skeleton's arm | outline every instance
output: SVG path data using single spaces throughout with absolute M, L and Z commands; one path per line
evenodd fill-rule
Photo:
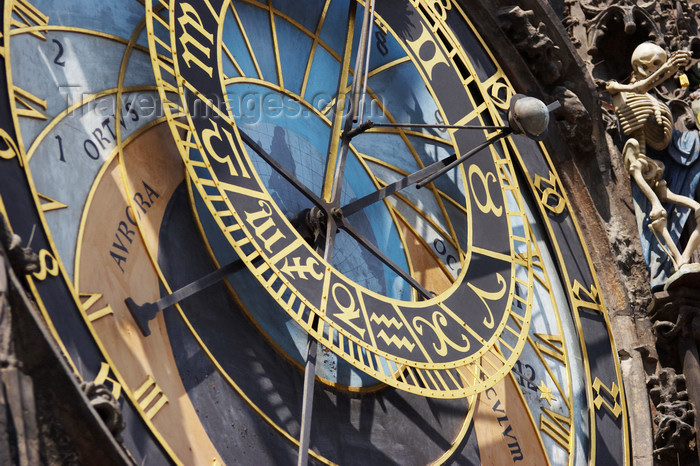
M 651 74 L 644 78 L 629 84 L 624 84 L 613 81 L 609 81 L 606 85 L 606 90 L 611 94 L 615 94 L 623 92 L 645 93 L 661 84 L 672 76 L 679 69 L 685 66 L 689 63 L 691 56 L 691 51 L 677 51 L 672 53 L 668 61 Z

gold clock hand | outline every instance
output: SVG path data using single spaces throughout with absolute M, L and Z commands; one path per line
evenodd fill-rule
M 350 72 L 350 63 L 354 33 L 356 6 L 355 2 L 349 2 L 348 25 L 345 40 L 345 46 L 338 83 L 336 103 L 328 149 L 328 160 L 326 166 L 326 172 L 324 176 L 323 197 L 328 203 L 332 201 L 336 175 L 338 171 L 339 157 L 338 151 L 342 135 L 347 125 L 347 118 L 343 119 L 345 108 L 346 96 L 347 78 Z
M 323 198 L 332 205 L 338 205 L 341 193 L 345 164 L 350 142 L 350 138 L 342 136 L 352 128 L 353 119 L 357 119 L 356 112 L 360 91 L 360 84 L 364 81 L 363 77 L 357 74 L 357 65 L 353 82 L 351 112 L 346 116 L 342 128 L 340 122 L 344 108 L 345 96 L 340 94 L 347 84 L 347 75 L 349 71 L 349 62 L 352 51 L 352 38 L 354 34 L 354 26 L 355 6 L 354 2 L 350 2 L 348 31 L 346 35 L 346 45 L 338 87 L 338 95 L 335 119 L 329 144 L 329 160 L 327 165 L 323 193 Z M 302 419 L 299 448 L 298 466 L 305 466 L 308 462 L 308 454 L 313 397 L 317 343 L 310 334 L 307 343 L 307 357 L 305 369 L 302 408 Z M 329 263 L 332 259 L 333 249 L 337 229 L 334 221 L 326 211 L 326 232 L 323 250 L 324 259 Z M 372 11 L 366 3 L 358 56 L 358 63 L 362 63 L 360 55 L 364 56 L 363 47 L 367 48 L 369 30 L 372 26 L 371 16 L 373 16 L 374 0 L 370 0 L 372 5 Z M 329 182 L 328 175 L 332 169 L 333 177 Z M 340 150 L 338 154 L 338 140 L 342 140 Z M 321 248 L 319 243 L 317 251 Z

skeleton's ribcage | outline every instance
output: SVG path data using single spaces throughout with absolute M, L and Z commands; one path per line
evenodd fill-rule
M 623 131 L 627 136 L 638 137 L 638 132 L 643 131 L 646 144 L 656 150 L 662 150 L 667 147 L 671 139 L 673 123 L 670 109 L 664 104 L 648 94 L 626 93 L 624 104 L 616 109 Z

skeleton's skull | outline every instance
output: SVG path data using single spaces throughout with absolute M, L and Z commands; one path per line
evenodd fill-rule
M 665 51 L 659 46 L 650 42 L 645 42 L 636 47 L 632 55 L 631 62 L 634 72 L 640 77 L 646 77 L 652 74 L 666 62 L 667 58 Z

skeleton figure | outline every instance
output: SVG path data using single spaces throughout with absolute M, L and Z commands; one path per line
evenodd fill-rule
M 664 170 L 663 164 L 646 156 L 647 145 L 656 150 L 663 150 L 667 148 L 671 139 L 673 127 L 672 115 L 668 107 L 647 92 L 664 82 L 689 63 L 691 53 L 687 51 L 675 51 L 668 59 L 664 50 L 656 44 L 646 42 L 638 46 L 633 53 L 631 60 L 633 71 L 631 84 L 623 84 L 613 81 L 608 82 L 606 87 L 612 98 L 616 113 L 620 121 L 623 131 L 629 138 L 622 150 L 625 166 L 630 174 L 651 203 L 650 220 L 650 227 L 657 237 L 661 234 L 667 250 L 677 270 L 689 263 L 694 250 L 700 245 L 700 203 L 690 198 L 676 194 L 670 191 L 662 177 Z M 698 225 L 691 235 L 685 250 L 681 253 L 671 237 L 667 228 L 667 213 L 661 202 L 673 203 L 692 209 Z

